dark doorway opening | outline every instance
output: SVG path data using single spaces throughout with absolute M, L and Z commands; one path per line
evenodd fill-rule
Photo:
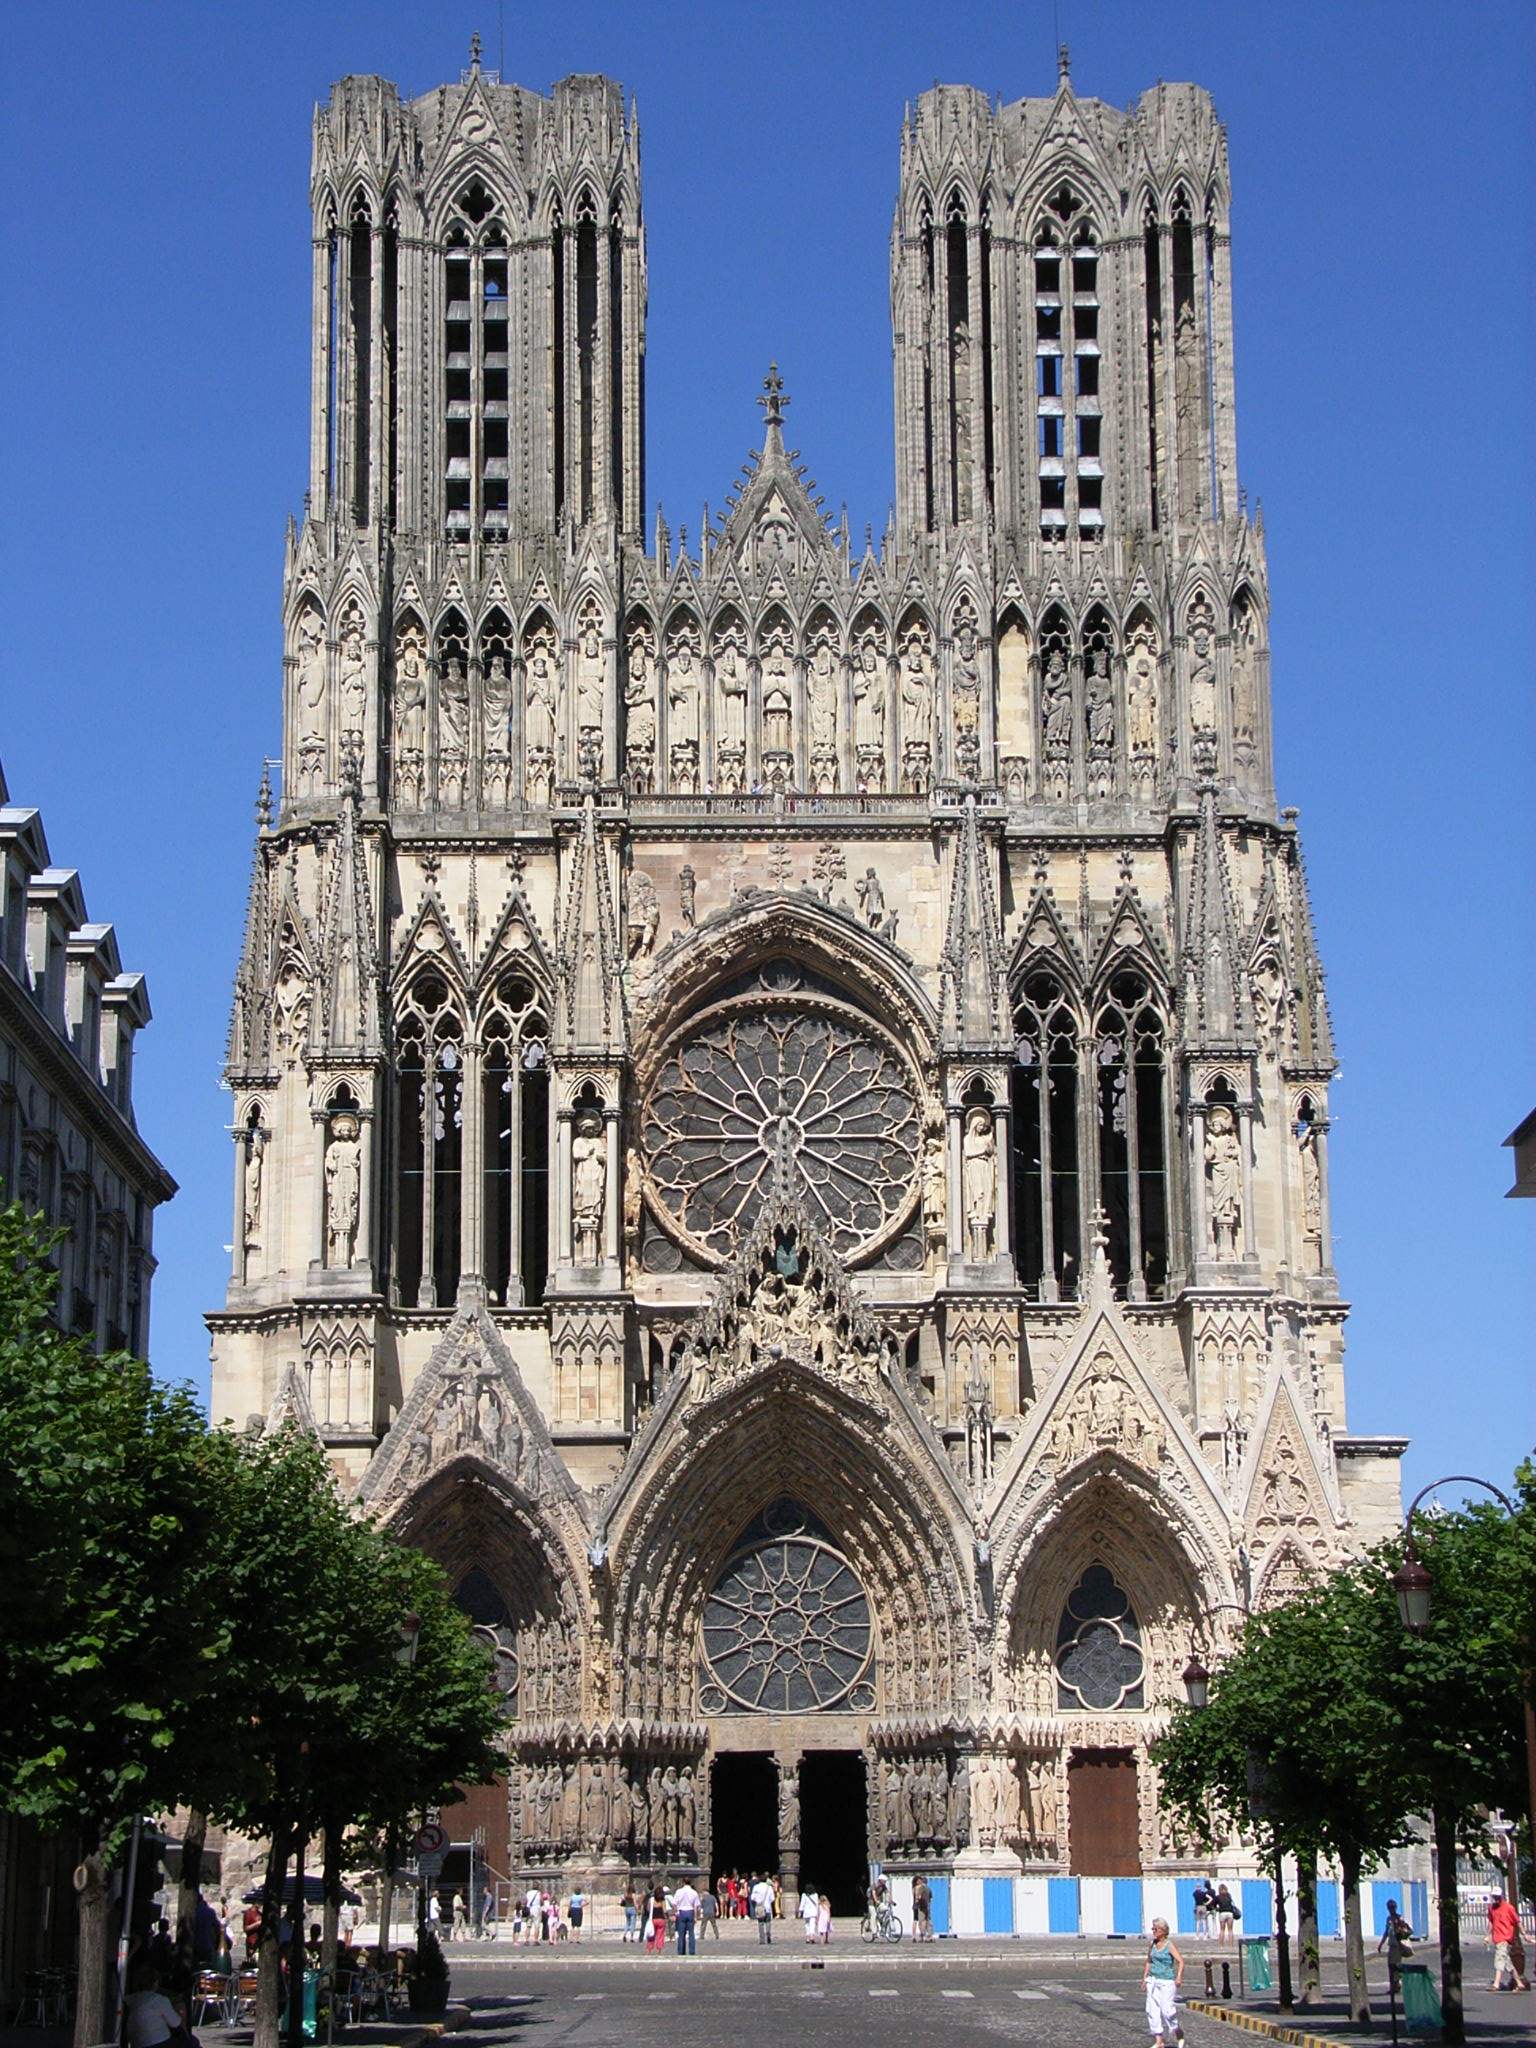
M 1071 1868 L 1074 1874 L 1108 1877 L 1141 1875 L 1136 1759 L 1130 1750 L 1073 1750 L 1068 1763 Z
M 754 1873 L 770 1873 L 777 1869 L 777 1770 L 771 1754 L 751 1752 L 718 1754 L 712 1765 L 711 1796 L 713 1860 L 709 1877 L 712 1887 L 721 1876 L 736 1873 L 749 1881 Z
M 862 1914 L 868 1880 L 867 1844 L 868 1832 L 865 1758 L 856 1751 L 817 1751 L 802 1756 L 799 1774 L 799 1796 L 801 1819 L 801 1884 L 829 1897 L 835 1915 Z

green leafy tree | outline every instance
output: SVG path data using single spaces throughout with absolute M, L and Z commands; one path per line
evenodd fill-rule
M 213 1567 L 220 1453 L 189 1390 L 159 1385 L 141 1360 L 95 1354 L 83 1338 L 63 1333 L 51 1318 L 57 1280 L 48 1256 L 54 1236 L 15 1203 L 0 1211 L 0 1804 L 51 1832 L 78 1831 L 84 1851 L 79 1872 L 77 2044 L 105 2038 L 110 1872 L 137 1813 L 177 1802 L 190 1754 L 206 1739 L 197 1704 L 231 1638 Z

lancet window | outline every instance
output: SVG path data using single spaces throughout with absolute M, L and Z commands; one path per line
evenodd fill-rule
M 445 245 L 442 340 L 445 418 L 445 529 L 450 539 L 466 539 L 473 531 L 495 540 L 508 531 L 510 476 L 509 421 L 509 252 L 507 231 L 483 182 L 476 177 L 459 195 Z
M 1165 1118 L 1165 1037 L 1162 1018 L 1145 976 L 1129 970 L 1116 974 L 1096 1015 L 1094 1053 L 1098 1123 L 1100 1204 L 1108 1234 L 1108 1255 L 1114 1286 L 1134 1299 L 1161 1295 L 1167 1279 L 1168 1255 Z
M 1081 1231 L 1079 1173 L 1079 1037 L 1076 1017 L 1059 977 L 1043 970 L 1028 977 L 1015 1012 L 1015 1053 L 1012 1073 L 1014 1213 L 1019 1281 L 1035 1299 L 1063 1299 L 1075 1296 L 1081 1265 Z
M 1036 358 L 1037 460 L 1040 532 L 1044 539 L 1061 539 L 1074 525 L 1081 538 L 1097 538 L 1103 527 L 1102 410 L 1100 396 L 1100 356 L 1099 245 L 1076 194 L 1065 185 L 1053 197 L 1034 244 L 1034 315 Z
M 455 1299 L 461 1264 L 461 1211 L 464 1105 L 463 1027 L 443 980 L 430 974 L 415 983 L 397 1029 L 396 1122 L 395 1284 L 399 1301 L 406 1306 L 449 1305 Z
M 547 1020 L 535 987 L 520 975 L 508 975 L 500 984 L 495 1005 L 483 1024 L 482 1118 L 484 1274 L 493 1303 L 536 1305 L 543 1301 L 548 1269 L 549 1081 Z

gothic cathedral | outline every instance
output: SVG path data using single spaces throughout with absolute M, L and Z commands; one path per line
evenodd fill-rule
M 787 392 L 767 370 L 759 448 L 693 544 L 645 521 L 645 251 L 637 129 L 615 82 L 578 74 L 541 96 L 480 67 L 410 103 L 379 77 L 346 78 L 314 117 L 312 453 L 305 515 L 285 553 L 282 787 L 263 786 L 226 1070 L 234 1098 L 234 1267 L 214 1331 L 215 1416 L 313 1429 L 360 1503 L 441 1561 L 497 1658 L 509 1759 L 486 1835 L 492 1869 L 617 1883 L 625 1872 L 761 1864 L 851 1885 L 862 1869 L 1118 1874 L 1183 1868 L 1147 1758 L 1191 1652 L 1395 1525 L 1399 1440 L 1349 1435 L 1329 1215 L 1330 1027 L 1295 822 L 1273 796 L 1265 548 L 1237 485 L 1226 138 L 1203 90 L 1162 84 L 1124 113 L 1073 91 L 997 104 L 970 87 L 934 87 L 906 113 L 891 254 L 897 468 L 895 519 L 878 547 L 852 545 L 786 441 Z

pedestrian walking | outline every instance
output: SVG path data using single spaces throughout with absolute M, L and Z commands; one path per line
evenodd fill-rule
M 766 1875 L 758 1875 L 749 1895 L 752 1914 L 758 1925 L 759 1945 L 771 1945 L 774 1898 L 774 1886 Z
M 682 1884 L 674 1891 L 672 1901 L 677 1943 L 678 1956 L 696 1954 L 696 1919 L 701 1902 L 701 1895 L 690 1880 L 685 1878 Z
M 1215 1879 L 1197 1880 L 1192 1898 L 1195 1933 L 1200 1936 L 1209 1936 L 1210 1915 L 1216 1896 Z
M 467 1938 L 469 1923 L 468 1907 L 463 1892 L 456 1892 L 453 1897 L 451 1907 L 451 1920 L 450 1939 L 457 1941 L 461 1941 Z
M 1390 1986 L 1396 1987 L 1400 1980 L 1402 1964 L 1413 1955 L 1411 1925 L 1400 1913 L 1396 1899 L 1388 1899 L 1386 1909 L 1386 1924 L 1377 1949 L 1379 1955 L 1384 1947 L 1387 1954 Z
M 586 1900 L 584 1891 L 578 1886 L 570 1893 L 568 1901 L 568 1915 L 572 1941 L 580 1942 L 584 1920 Z
M 829 1945 L 832 1933 L 832 1910 L 829 1896 L 821 1893 L 818 1898 L 817 1939 L 821 1945 Z
M 798 1916 L 803 1924 L 806 1943 L 813 1943 L 816 1938 L 816 1926 L 818 1914 L 818 1904 L 817 1895 L 808 1887 L 803 1887 L 800 1895 L 798 1907 Z
M 698 1916 L 700 1941 L 709 1935 L 719 1942 L 719 1901 L 713 1890 L 706 1889 L 701 1896 Z
M 667 1913 L 666 1896 L 661 1886 L 657 1885 L 653 1891 L 650 1906 L 650 1937 L 647 1943 L 648 1952 L 659 1955 L 665 1947 L 667 1926 Z
M 624 1918 L 624 1931 L 621 1937 L 622 1942 L 629 1943 L 636 1938 L 638 1914 L 638 1903 L 633 1884 L 627 1886 L 620 1903 Z
M 1218 1887 L 1214 1904 L 1218 1925 L 1218 1947 L 1235 1946 L 1235 1924 L 1241 1917 L 1241 1912 L 1227 1884 L 1223 1882 Z
M 932 1912 L 932 1890 L 926 1878 L 920 1875 L 914 1881 L 912 1894 L 914 1927 L 913 1938 L 915 1942 L 933 1939 Z
M 1184 1967 L 1182 1954 L 1172 1940 L 1167 1920 L 1158 1917 L 1151 1922 L 1151 1936 L 1143 1971 L 1143 1983 L 1148 2027 L 1153 2040 L 1172 2048 L 1185 2041 L 1177 2010 L 1178 1994 Z
M 1507 1898 L 1500 1897 L 1488 1907 L 1489 1941 L 1493 1948 L 1492 1990 L 1520 1992 L 1530 1989 L 1525 1976 L 1525 1960 L 1517 1909 Z M 1508 1986 L 1502 1980 L 1507 1973 L 1514 1979 Z

